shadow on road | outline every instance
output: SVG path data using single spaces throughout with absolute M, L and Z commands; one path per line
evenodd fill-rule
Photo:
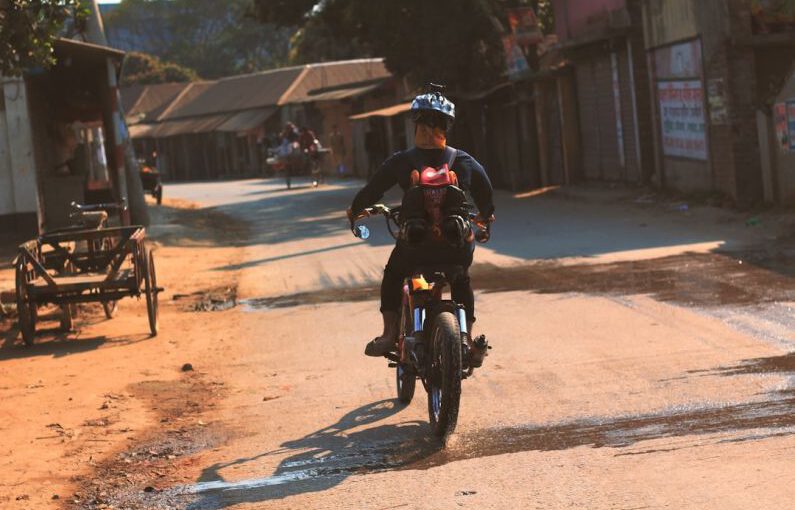
M 496 192 L 498 222 L 494 225 L 494 234 L 488 248 L 498 253 L 528 260 L 581 256 L 585 257 L 621 251 L 722 241 L 723 235 L 709 228 L 697 228 L 681 224 L 682 220 L 670 215 L 658 215 L 651 211 L 627 211 L 628 205 L 624 207 L 556 196 L 536 196 L 520 200 L 505 192 Z M 268 244 L 317 238 L 346 232 L 348 226 L 343 214 L 363 181 L 342 181 L 315 189 L 283 190 L 283 183 L 278 179 L 263 179 L 254 181 L 169 185 L 167 190 L 171 196 L 197 201 L 208 201 L 221 204 L 200 211 L 210 210 L 250 224 L 252 230 L 249 240 L 238 239 L 233 245 Z M 374 235 L 367 243 L 381 245 L 392 242 L 379 219 L 370 219 L 369 224 Z M 400 202 L 400 190 L 393 190 L 381 201 L 392 204 Z
M 351 242 L 318 249 L 304 251 L 247 261 L 242 263 L 229 265 L 215 268 L 215 271 L 231 271 L 255 267 L 278 261 L 291 259 L 306 256 L 330 252 L 357 246 L 360 242 Z
M 198 499 L 186 507 L 192 510 L 209 510 L 226 508 L 237 504 L 262 502 L 310 492 L 321 492 L 337 485 L 353 474 L 388 470 L 416 462 L 438 450 L 442 446 L 439 442 L 429 439 L 427 424 L 415 421 L 358 429 L 385 419 L 398 413 L 403 407 L 394 400 L 382 400 L 359 408 L 346 414 L 336 423 L 296 440 L 283 443 L 280 449 L 211 466 L 205 469 L 197 483 L 184 489 L 184 493 L 197 495 Z M 281 461 L 275 471 L 267 477 L 237 481 L 227 481 L 220 472 L 227 468 L 253 462 L 268 456 L 289 454 L 295 452 Z
M 43 329 L 38 331 L 35 343 L 31 346 L 22 345 L 21 341 L 17 342 L 18 332 L 17 328 L 12 328 L 2 334 L 0 350 L 0 361 L 46 356 L 58 358 L 90 351 L 97 349 L 102 346 L 121 346 L 134 344 L 149 339 L 149 335 L 135 335 L 109 338 L 103 335 L 89 338 L 74 338 L 74 333 L 67 333 L 57 328 Z

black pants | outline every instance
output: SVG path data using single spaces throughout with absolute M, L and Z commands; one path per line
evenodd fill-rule
M 475 322 L 474 307 L 474 297 L 468 272 L 473 260 L 474 243 L 466 244 L 462 248 L 442 247 L 428 248 L 430 247 L 414 248 L 408 247 L 403 242 L 398 242 L 392 252 L 385 268 L 381 289 L 381 312 L 390 311 L 399 313 L 402 302 L 402 292 L 403 280 L 419 267 L 431 265 L 444 265 L 459 266 L 463 267 L 463 273 L 457 276 L 450 282 L 452 299 L 458 303 L 464 306 L 468 320 Z

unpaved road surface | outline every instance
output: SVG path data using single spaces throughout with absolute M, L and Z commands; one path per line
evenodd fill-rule
M 19 348 L 11 321 L 3 323 L 5 341 L 0 354 L 0 508 L 261 509 L 278 508 L 425 509 L 454 508 L 789 508 L 795 492 L 795 357 L 792 353 L 795 250 L 788 216 L 766 214 L 746 227 L 747 216 L 701 207 L 689 207 L 627 192 L 583 189 L 527 196 L 500 195 L 493 241 L 477 251 L 473 274 L 478 293 L 478 330 L 486 333 L 494 347 L 483 368 L 465 382 L 458 428 L 444 443 L 430 439 L 425 398 L 419 387 L 413 403 L 401 407 L 394 398 L 394 373 L 383 361 L 362 356 L 363 346 L 378 330 L 377 284 L 390 247 L 386 232 L 375 222 L 370 242 L 355 240 L 346 229 L 343 211 L 360 182 L 285 191 L 277 180 L 171 185 L 151 233 L 157 244 L 158 275 L 165 285 L 161 336 L 148 339 L 143 304 L 123 301 L 119 317 L 109 322 L 88 308 L 76 334 L 45 331 L 32 349 Z

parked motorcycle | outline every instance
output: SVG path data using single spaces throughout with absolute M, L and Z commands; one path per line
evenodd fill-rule
M 490 347 L 483 334 L 473 340 L 468 330 L 464 307 L 451 299 L 444 299 L 443 291 L 463 270 L 461 266 L 440 265 L 417 268 L 412 275 L 404 280 L 399 336 L 395 351 L 385 356 L 390 362 L 389 366 L 396 369 L 396 389 L 399 402 L 409 404 L 414 396 L 417 378 L 419 379 L 428 395 L 428 410 L 431 429 L 435 436 L 442 437 L 452 432 L 457 422 L 461 391 L 461 382 L 472 374 Z M 367 239 L 371 233 L 366 226 L 355 224 L 358 220 L 375 215 L 385 216 L 389 233 L 397 240 L 401 225 L 400 207 L 392 208 L 379 204 L 366 210 L 351 222 L 351 229 L 356 238 Z M 474 213 L 469 213 L 469 220 L 475 232 L 475 239 L 482 244 L 490 239 L 490 223 L 481 221 Z

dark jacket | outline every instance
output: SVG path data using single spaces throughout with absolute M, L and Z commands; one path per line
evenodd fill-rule
M 420 159 L 426 166 L 439 167 L 444 164 L 445 153 L 444 149 L 423 149 L 415 148 L 396 153 L 385 161 L 363 189 L 359 191 L 353 201 L 351 208 L 354 215 L 358 214 L 364 209 L 376 203 L 383 197 L 384 193 L 397 184 L 405 191 L 410 187 L 410 173 L 416 168 L 415 159 Z M 493 188 L 483 166 L 471 156 L 464 151 L 455 149 L 456 155 L 451 169 L 457 174 L 460 188 L 470 193 L 481 215 L 487 217 L 494 213 L 493 196 Z M 413 155 L 411 151 L 416 151 Z

